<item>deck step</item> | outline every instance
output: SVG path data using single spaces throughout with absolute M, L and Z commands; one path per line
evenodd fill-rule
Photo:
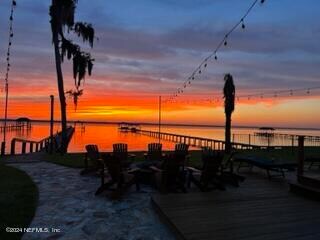
M 317 200 L 320 200 L 320 188 L 314 187 L 304 184 L 301 183 L 296 181 L 297 182 L 291 182 L 290 185 L 290 191 L 305 197 Z
M 308 176 L 298 176 L 298 182 L 303 185 L 315 188 L 318 188 L 320 191 L 320 179 L 314 177 Z

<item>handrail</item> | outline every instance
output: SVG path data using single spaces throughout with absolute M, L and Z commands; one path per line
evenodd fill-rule
M 11 146 L 10 153 L 11 155 L 15 155 L 16 153 L 16 144 L 17 142 L 21 142 L 22 144 L 21 150 L 21 154 L 26 154 L 27 152 L 27 144 L 29 144 L 29 153 L 35 152 L 39 152 L 46 148 L 46 151 L 48 151 L 48 149 L 49 145 L 50 147 L 51 141 L 54 141 L 54 139 L 60 136 L 62 132 L 61 131 L 52 136 L 52 140 L 50 136 L 44 138 L 39 141 L 29 140 L 18 138 L 13 138 L 11 141 Z M 70 127 L 67 129 L 67 133 L 71 129 L 73 129 L 73 127 Z M 69 137 L 70 137 L 73 135 L 71 134 Z M 72 131 L 73 134 L 73 130 L 71 130 Z

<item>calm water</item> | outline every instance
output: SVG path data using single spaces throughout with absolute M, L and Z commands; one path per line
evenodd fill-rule
M 127 143 L 129 147 L 129 150 L 146 150 L 148 143 L 157 141 L 158 140 L 147 136 L 131 133 L 130 132 L 126 133 L 118 131 L 118 125 L 102 124 L 77 124 L 75 127 L 75 132 L 69 146 L 69 152 L 83 152 L 85 144 L 97 144 L 102 151 L 108 151 L 112 150 L 112 144 L 119 142 Z M 218 127 L 208 127 L 162 126 L 162 132 L 174 133 L 184 135 L 195 136 L 215 139 L 220 140 L 224 140 L 224 128 Z M 10 142 L 12 138 L 20 138 L 38 141 L 49 135 L 49 123 L 33 123 L 32 128 L 28 131 L 12 131 L 7 133 L 7 142 Z M 250 134 L 250 140 L 251 144 L 266 145 L 267 143 L 266 139 L 254 137 L 254 133 L 259 130 L 256 128 L 233 128 L 234 140 L 236 142 L 248 143 Z M 291 134 L 304 135 L 320 136 L 320 131 L 294 130 L 284 130 L 280 129 L 275 132 Z M 285 139 L 275 139 L 271 141 L 271 145 L 290 145 L 292 140 Z M 164 149 L 172 149 L 175 143 L 163 141 L 162 142 Z M 158 126 L 141 126 L 141 129 L 158 131 Z M 60 127 L 59 123 L 54 125 L 54 132 L 58 131 Z M 7 144 L 6 152 L 9 152 L 10 144 Z M 0 133 L 0 142 L 3 138 L 3 133 Z M 19 151 L 19 146 L 17 146 L 17 151 Z

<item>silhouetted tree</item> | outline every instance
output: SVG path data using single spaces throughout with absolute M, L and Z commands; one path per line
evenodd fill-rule
M 75 33 L 78 37 L 82 37 L 84 42 L 89 42 L 91 48 L 93 47 L 94 37 L 94 30 L 90 23 L 74 22 L 74 17 L 77 1 L 78 0 L 52 0 L 52 4 L 50 7 L 51 24 L 52 36 L 52 40 L 54 47 L 58 87 L 60 103 L 62 135 L 61 148 L 62 153 L 67 152 L 67 141 L 66 130 L 67 126 L 66 105 L 63 76 L 61 64 L 66 56 L 68 60 L 73 59 L 73 75 L 75 83 L 75 90 L 70 90 L 66 93 L 73 97 L 76 106 L 79 95 L 82 95 L 83 89 L 80 89 L 81 83 L 84 79 L 87 71 L 90 76 L 91 74 L 94 59 L 91 58 L 90 54 L 82 51 L 79 45 L 75 44 L 70 40 L 66 39 L 64 35 L 65 31 Z
M 225 151 L 226 153 L 230 153 L 231 149 L 231 116 L 234 110 L 235 106 L 235 88 L 232 75 L 227 73 L 224 77 L 225 84 L 224 85 L 223 91 L 224 97 L 225 115 L 226 119 L 225 126 Z

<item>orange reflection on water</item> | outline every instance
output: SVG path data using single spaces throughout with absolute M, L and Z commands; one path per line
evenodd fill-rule
M 78 124 L 75 131 L 74 135 L 70 143 L 69 148 L 69 152 L 83 152 L 86 144 L 94 144 L 98 145 L 100 151 L 112 151 L 112 145 L 115 143 L 124 143 L 128 144 L 128 151 L 146 151 L 148 143 L 155 142 L 159 139 L 152 138 L 144 135 L 128 132 L 123 132 L 119 131 L 116 125 L 96 124 L 87 124 L 82 126 Z M 174 143 L 166 141 L 161 141 L 164 149 L 173 149 Z

